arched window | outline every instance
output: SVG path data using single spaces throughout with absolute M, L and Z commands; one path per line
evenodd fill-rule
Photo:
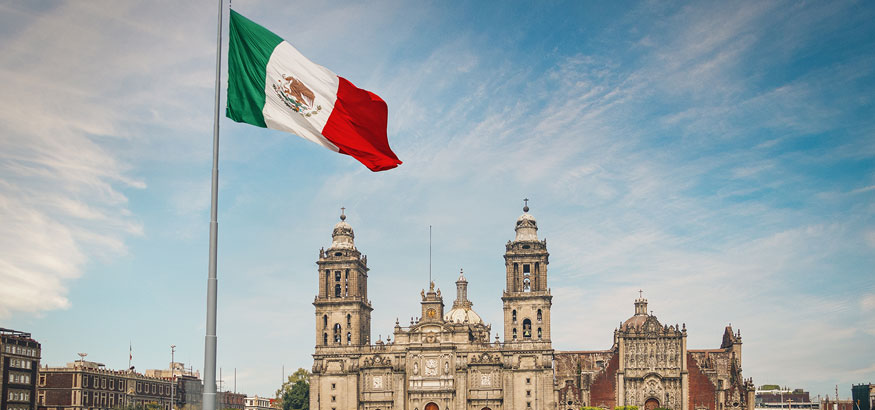
M 341 286 L 340 284 L 336 284 L 335 287 L 335 297 L 341 297 Z
M 514 324 L 517 320 L 517 312 L 518 311 L 514 310 L 512 312 L 512 322 L 514 322 Z
M 323 318 L 323 327 L 327 327 L 327 319 L 328 319 L 327 315 L 324 315 Z
M 327 332 L 325 333 L 323 333 L 323 345 L 327 345 L 328 343 L 328 336 Z
M 341 343 L 341 328 L 340 324 L 335 324 L 334 327 L 334 341 L 337 345 Z
M 341 279 L 341 271 L 337 270 L 339 271 L 335 271 L 335 279 L 336 281 L 340 281 Z
M 542 321 L 542 311 L 543 310 L 539 309 L 537 311 L 537 321 L 540 322 Z
M 516 340 L 517 338 L 517 329 L 515 328 L 513 328 L 512 334 L 513 340 Z
M 347 327 L 350 327 L 351 325 L 351 315 L 349 314 L 348 313 L 346 317 L 347 321 Z
M 349 331 L 347 334 L 347 344 L 350 345 L 351 345 L 351 334 Z
M 542 329 L 539 327 L 537 330 L 537 335 L 538 339 L 542 339 Z
M 531 322 L 527 317 L 523 322 L 523 338 L 526 339 L 530 339 L 532 335 L 531 332 Z

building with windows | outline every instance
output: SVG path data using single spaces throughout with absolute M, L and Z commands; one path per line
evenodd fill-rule
M 821 407 L 819 402 L 812 402 L 809 392 L 802 389 L 772 388 L 776 385 L 768 385 L 756 390 L 755 395 L 755 410 L 782 409 L 790 409 L 817 410 Z
M 233 409 L 244 410 L 245 406 L 245 402 L 246 396 L 245 394 L 226 391 L 218 391 L 217 396 L 218 410 Z
M 483 322 L 467 296 L 468 281 L 461 271 L 456 282 L 456 294 L 450 310 L 446 310 L 441 290 L 432 282 L 419 293 L 421 311 L 405 325 L 396 320 L 393 334 L 385 341 L 372 341 L 370 331 L 372 306 L 367 294 L 369 270 L 366 257 L 355 247 L 353 230 L 343 214 L 333 230 L 331 247 L 319 250 L 317 294 L 314 301 L 316 342 L 310 387 L 310 408 L 314 410 L 358 409 L 363 410 L 419 410 L 578 409 L 582 406 L 595 406 L 613 410 L 614 406 L 637 406 L 649 410 L 660 407 L 676 410 L 753 410 L 753 384 L 741 378 L 741 335 L 727 326 L 719 349 L 687 350 L 685 326 L 661 324 L 647 309 L 647 301 L 642 297 L 635 301 L 635 314 L 614 331 L 614 344 L 609 350 L 560 352 L 553 349 L 551 322 L 552 297 L 548 283 L 549 256 L 546 240 L 539 239 L 537 222 L 525 206 L 515 225 L 515 237 L 504 245 L 503 340 L 490 338 L 492 326 Z
M 852 385 L 852 399 L 856 406 L 857 410 L 872 410 L 875 406 L 875 384 L 868 383 L 866 384 Z
M 263 398 L 256 395 L 252 397 L 245 397 L 244 402 L 244 410 L 272 410 L 272 399 L 268 398 Z
M 30 336 L 32 334 L 9 329 L 0 328 L 0 369 L 2 377 L 0 381 L 0 410 L 36 410 L 37 391 L 36 387 L 41 354 L 41 345 Z
M 44 367 L 40 369 L 38 402 L 40 410 L 93 410 L 118 408 L 130 405 L 156 406 L 164 410 L 171 410 L 171 380 L 147 376 L 130 370 L 122 371 L 106 369 L 103 364 L 90 361 L 80 360 L 69 363 L 64 367 Z
M 146 377 L 163 379 L 172 382 L 173 390 L 171 394 L 175 409 L 184 410 L 198 410 L 202 409 L 202 405 L 203 383 L 199 376 L 199 372 L 185 367 L 183 363 L 173 361 L 167 369 L 149 369 L 144 372 Z

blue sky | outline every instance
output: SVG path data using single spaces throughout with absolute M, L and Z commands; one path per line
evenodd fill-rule
M 359 249 L 369 256 L 374 338 L 390 333 L 397 316 L 403 324 L 418 313 L 419 290 L 428 284 L 428 226 L 433 225 L 433 273 L 449 302 L 459 269 L 465 269 L 475 310 L 500 332 L 504 247 L 526 196 L 549 247 L 555 349 L 608 349 L 615 326 L 633 313 L 632 301 L 642 288 L 655 314 L 665 323 L 686 323 L 690 348 L 718 348 L 724 325 L 740 329 L 744 339 L 744 374 L 758 384 L 777 383 L 828 395 L 836 383 L 847 397 L 851 383 L 875 381 L 875 113 L 875 6 L 870 2 L 616 2 L 610 6 L 592 2 L 330 3 L 236 0 L 233 8 L 293 43 L 305 55 L 388 101 L 390 143 L 405 164 L 389 172 L 371 173 L 355 161 L 293 136 L 222 120 L 219 238 L 219 364 L 229 388 L 236 367 L 238 391 L 272 395 L 285 372 L 312 365 L 317 249 L 327 246 L 341 206 L 346 206 Z M 96 2 L 10 1 L 0 7 L 0 249 L 0 326 L 32 332 L 43 344 L 43 363 L 60 366 L 82 352 L 112 368 L 126 368 L 129 341 L 137 369 L 165 367 L 174 343 L 178 359 L 202 368 L 208 243 L 209 191 L 215 46 L 214 2 Z

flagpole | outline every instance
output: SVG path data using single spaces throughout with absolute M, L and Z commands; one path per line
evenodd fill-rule
M 211 196 L 210 240 L 209 249 L 209 267 L 207 289 L 207 310 L 205 344 L 204 382 L 203 397 L 203 410 L 216 410 L 216 367 L 217 345 L 216 327 L 217 303 L 217 232 L 218 228 L 217 217 L 218 187 L 219 129 L 221 70 L 223 0 L 219 0 L 218 7 L 216 73 L 214 109 L 213 152 Z

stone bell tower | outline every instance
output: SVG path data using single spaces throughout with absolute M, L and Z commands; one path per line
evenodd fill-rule
M 506 243 L 506 252 L 504 256 L 506 268 L 506 288 L 502 297 L 504 313 L 504 342 L 545 342 L 549 344 L 551 339 L 550 314 L 552 299 L 547 283 L 548 254 L 545 240 L 537 240 L 537 223 L 534 217 L 528 213 L 527 199 L 523 209 L 524 213 L 516 220 L 515 239 Z
M 359 252 L 354 245 L 354 233 L 352 228 L 345 220 L 344 207 L 339 221 L 333 229 L 331 246 L 327 249 L 320 249 L 317 263 L 319 280 L 318 292 L 314 302 L 316 321 L 316 338 L 317 346 L 330 346 L 365 345 L 370 343 L 371 314 L 372 308 L 367 296 L 367 280 L 368 276 L 367 257 Z

